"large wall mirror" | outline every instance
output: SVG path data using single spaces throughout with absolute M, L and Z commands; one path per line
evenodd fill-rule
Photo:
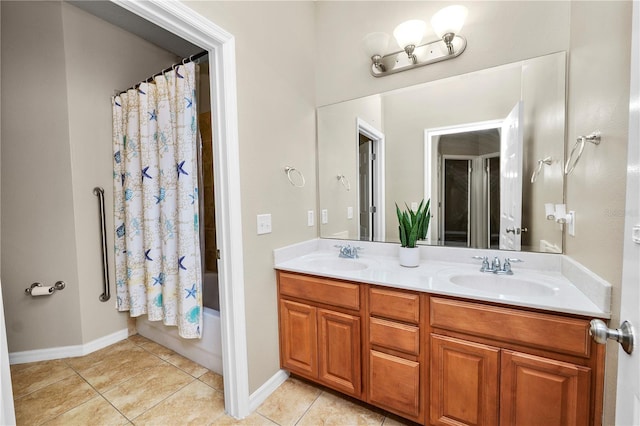
M 414 208 L 423 199 L 431 199 L 432 219 L 429 234 L 423 244 L 562 253 L 562 225 L 546 218 L 545 203 L 564 203 L 563 166 L 565 147 L 565 96 L 566 54 L 561 52 L 514 63 L 321 107 L 317 110 L 320 218 L 320 237 L 387 242 L 399 242 L 395 204 Z

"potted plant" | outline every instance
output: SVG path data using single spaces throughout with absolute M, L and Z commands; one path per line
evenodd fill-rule
M 399 252 L 400 266 L 415 267 L 419 265 L 420 259 L 419 250 L 416 246 L 417 241 L 425 239 L 428 231 L 430 220 L 430 199 L 425 202 L 423 198 L 415 212 L 406 205 L 406 210 L 401 211 L 396 202 L 396 208 L 399 224 L 399 233 L 401 245 Z

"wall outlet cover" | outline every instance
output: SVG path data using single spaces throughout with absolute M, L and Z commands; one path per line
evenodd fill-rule
M 314 212 L 313 210 L 309 210 L 307 213 L 307 226 L 311 227 L 314 226 L 315 221 L 314 218 Z
M 327 224 L 328 222 L 328 210 L 326 209 L 322 209 L 321 212 L 321 223 L 323 224 Z
M 353 207 L 347 207 L 347 219 L 353 219 Z

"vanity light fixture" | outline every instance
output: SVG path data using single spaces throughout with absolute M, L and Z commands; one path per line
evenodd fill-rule
M 409 20 L 398 25 L 393 32 L 394 37 L 402 50 L 383 55 L 389 44 L 389 35 L 380 32 L 367 34 L 363 40 L 363 47 L 366 53 L 371 59 L 371 74 L 375 77 L 379 77 L 434 63 L 455 58 L 466 49 L 467 40 L 459 34 L 467 14 L 467 8 L 459 5 L 452 5 L 438 11 L 431 19 L 431 26 L 439 39 L 420 45 L 428 25 L 422 20 Z

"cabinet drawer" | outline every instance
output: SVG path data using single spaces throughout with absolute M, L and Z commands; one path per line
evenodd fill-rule
M 504 341 L 561 353 L 588 358 L 590 353 L 589 321 L 555 315 L 522 311 L 514 309 L 493 306 L 489 306 L 468 302 L 431 297 L 430 302 L 430 325 L 435 328 L 445 329 L 495 340 Z
M 370 344 L 404 352 L 413 355 L 419 355 L 419 331 L 418 327 L 377 318 L 370 318 Z
M 419 320 L 419 294 L 376 288 L 370 288 L 369 295 L 370 315 L 379 316 L 387 318 L 411 323 L 418 324 Z
M 280 294 L 345 308 L 356 310 L 360 310 L 360 304 L 359 285 L 335 280 L 278 272 Z
M 369 377 L 370 385 L 368 402 L 379 406 L 396 413 L 418 420 L 420 413 L 420 366 L 418 362 L 412 361 L 371 350 L 369 355 L 370 369 Z

